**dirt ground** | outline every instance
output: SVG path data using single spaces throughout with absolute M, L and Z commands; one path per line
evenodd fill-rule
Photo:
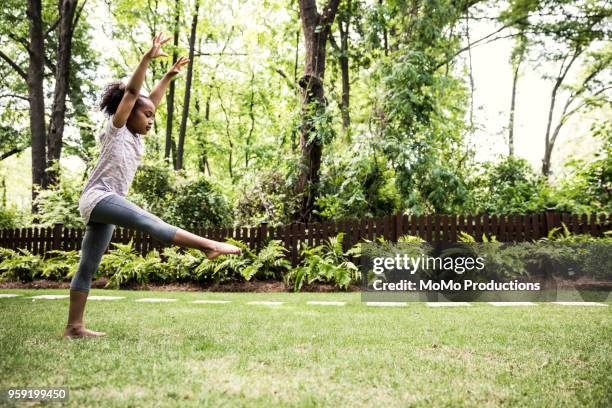
M 231 282 L 219 284 L 215 283 L 204 285 L 193 283 L 151 284 L 137 284 L 127 285 L 120 289 L 135 290 L 166 291 L 219 292 L 291 292 L 290 288 L 281 281 L 252 281 L 248 282 Z M 29 282 L 0 282 L 0 288 L 19 289 L 68 289 L 70 286 L 70 282 L 60 282 L 40 279 Z M 333 285 L 327 284 L 314 283 L 312 284 L 303 284 L 301 292 L 336 292 L 341 291 Z M 103 289 L 108 281 L 104 278 L 100 278 L 92 282 L 92 289 Z M 360 287 L 356 285 L 352 285 L 348 288 L 347 292 L 359 291 Z

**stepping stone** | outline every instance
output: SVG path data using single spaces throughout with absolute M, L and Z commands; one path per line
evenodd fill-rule
M 552 302 L 552 303 L 561 305 L 570 306 L 597 306 L 605 307 L 609 306 L 606 304 L 595 302 L 579 302 L 561 301 L 559 302 Z
M 67 298 L 70 296 L 68 295 L 40 295 L 36 296 L 33 296 L 30 298 L 35 299 L 49 299 L 47 300 L 62 299 Z
M 366 302 L 367 307 L 368 306 L 379 307 L 403 307 L 407 306 L 407 302 Z
M 0 294 L 0 298 L 9 298 L 21 296 L 22 295 L 14 294 Z
M 347 303 L 343 301 L 307 301 L 307 304 L 314 305 L 326 305 L 343 306 Z
M 536 303 L 523 301 L 523 302 L 518 301 L 516 302 L 487 302 L 490 304 L 494 306 L 501 306 L 499 307 L 508 306 L 536 306 Z
M 462 307 L 471 306 L 471 304 L 467 302 L 428 302 L 427 305 L 429 307 Z
M 231 301 L 225 300 L 196 300 L 192 302 L 194 303 L 201 304 L 220 304 L 231 303 Z
M 177 301 L 177 299 L 169 298 L 139 298 L 141 299 L 136 299 L 136 302 L 172 302 Z
M 89 295 L 88 300 L 114 300 L 123 299 L 126 297 L 112 296 L 99 296 L 93 295 L 95 296 L 90 296 Z
M 277 305 L 281 305 L 286 302 L 278 301 L 251 301 L 246 303 L 249 303 L 247 304 L 264 305 L 273 306 Z

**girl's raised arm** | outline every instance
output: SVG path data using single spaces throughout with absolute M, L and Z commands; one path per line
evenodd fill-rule
M 131 77 L 126 86 L 124 94 L 120 103 L 113 117 L 113 127 L 120 128 L 125 125 L 137 99 L 139 96 L 149 62 L 154 58 L 168 56 L 162 51 L 161 46 L 172 38 L 170 37 L 164 38 L 162 33 L 158 33 L 153 39 L 153 44 L 149 51 L 144 55 L 136 70 Z
M 153 102 L 156 107 L 158 106 L 161 100 L 170 81 L 178 74 L 179 74 L 183 66 L 187 64 L 190 60 L 185 57 L 180 57 L 176 62 L 162 78 L 157 84 L 154 88 L 149 95 L 149 99 Z

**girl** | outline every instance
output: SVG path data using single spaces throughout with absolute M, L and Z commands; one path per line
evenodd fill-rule
M 163 38 L 163 32 L 154 37 L 152 47 L 143 57 L 136 70 L 126 85 L 117 82 L 107 85 L 101 100 L 100 107 L 109 117 L 108 123 L 100 138 L 102 147 L 100 156 L 79 198 L 79 210 L 86 224 L 86 229 L 82 243 L 80 262 L 76 273 L 71 281 L 69 314 L 64 336 L 70 338 L 102 336 L 106 333 L 85 329 L 83 322 L 83 314 L 92 279 L 109 244 L 116 225 L 146 232 L 159 241 L 207 251 L 207 257 L 211 259 L 221 254 L 240 254 L 240 247 L 207 239 L 171 225 L 130 202 L 124 198 L 140 163 L 143 152 L 143 137 L 152 127 L 155 111 L 169 83 L 190 60 L 182 57 L 177 61 L 154 88 L 148 97 L 139 94 L 149 62 L 155 58 L 168 56 L 160 47 L 171 38 Z

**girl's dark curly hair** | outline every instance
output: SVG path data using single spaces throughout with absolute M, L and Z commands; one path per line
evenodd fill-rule
M 122 99 L 125 91 L 126 85 L 120 81 L 115 81 L 110 83 L 105 86 L 102 94 L 99 106 L 101 110 L 109 116 L 111 116 L 115 114 Z M 141 105 L 140 98 L 147 98 L 146 96 L 141 94 L 139 99 L 138 98 L 134 107 Z
M 115 114 L 120 103 L 123 97 L 125 90 L 125 85 L 120 81 L 115 81 L 106 85 L 104 88 L 99 105 L 101 110 L 109 116 L 111 116 Z

